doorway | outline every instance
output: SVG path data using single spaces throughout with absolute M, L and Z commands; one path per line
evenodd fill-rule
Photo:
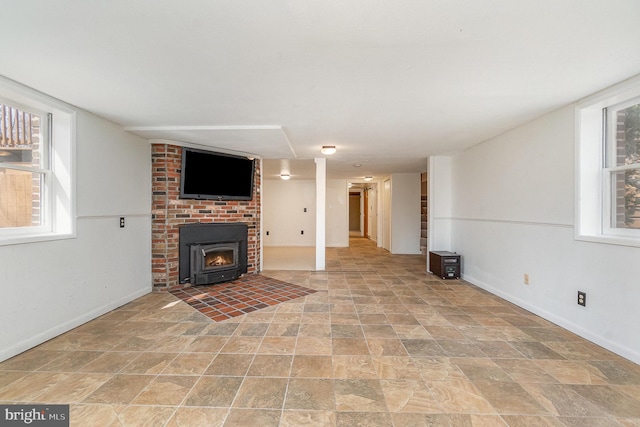
M 364 236 L 362 224 L 363 220 L 362 197 L 362 191 L 354 192 L 356 191 L 349 191 L 349 236 Z

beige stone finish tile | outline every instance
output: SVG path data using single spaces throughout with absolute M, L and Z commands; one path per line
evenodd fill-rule
M 293 355 L 287 355 L 258 354 L 255 357 L 246 375 L 249 376 L 272 377 L 289 377 L 293 358 Z
M 70 405 L 70 425 L 79 427 L 84 426 L 108 426 L 113 425 L 114 422 L 119 422 L 118 414 L 125 407 L 120 405 L 96 404 L 81 404 L 79 405 Z
M 38 347 L 23 353 L 17 356 L 2 362 L 0 362 L 0 371 L 11 371 L 15 370 L 24 371 L 35 371 L 68 354 L 68 352 L 60 350 L 51 350 Z
M 216 353 L 220 351 L 231 339 L 226 337 L 220 336 L 199 336 L 192 341 L 184 350 L 186 352 L 197 352 Z
M 432 413 L 438 413 L 442 412 L 442 406 L 435 400 L 431 391 L 425 382 L 420 380 L 400 379 L 390 380 L 384 379 L 380 381 L 388 409 L 392 412 L 409 412 Z
M 296 355 L 293 360 L 293 363 L 291 369 L 291 377 L 322 378 L 330 378 L 333 373 L 332 356 L 304 355 Z
M 369 352 L 366 340 L 363 338 L 332 338 L 333 355 L 369 355 Z
M 187 394 L 198 380 L 198 376 L 189 376 L 159 375 L 133 400 L 132 404 L 143 405 L 179 405 Z
M 79 369 L 79 372 L 111 373 L 116 373 L 120 371 L 135 359 L 141 355 L 141 353 L 127 352 L 105 352 L 95 359 Z
M 402 343 L 399 339 L 366 339 L 370 354 L 376 356 L 408 356 L 406 349 Z
M 507 427 L 507 425 L 500 416 L 494 415 L 480 415 L 470 414 L 471 424 L 472 427 Z
M 363 378 L 376 379 L 377 377 L 376 369 L 370 356 L 360 355 L 352 355 L 340 356 L 334 355 L 332 359 L 333 361 L 333 378 Z
M 466 380 L 448 380 L 444 381 L 426 381 L 427 386 L 432 393 L 434 399 L 441 407 L 443 412 L 452 413 L 494 414 L 496 411 L 486 398 L 476 389 L 472 383 Z
M 224 425 L 233 426 L 249 426 L 272 427 L 278 427 L 280 422 L 281 412 L 280 410 L 265 409 L 239 409 L 233 408 L 230 412 Z
M 422 326 L 452 326 L 450 322 L 444 317 L 440 314 L 436 313 L 428 313 L 426 314 L 414 314 L 414 316 Z
M 355 325 L 359 325 L 360 321 L 358 315 L 356 314 L 354 309 L 353 313 L 336 313 L 332 311 L 331 316 L 331 323 L 334 324 Z
M 364 412 L 351 411 L 347 412 L 337 412 L 337 426 L 342 427 L 358 426 L 377 427 L 387 427 L 392 425 L 392 419 L 390 414 L 382 412 Z
M 244 336 L 263 337 L 269 327 L 270 323 L 258 322 L 253 323 L 243 323 L 238 326 L 233 335 L 236 336 Z
M 102 351 L 64 351 L 62 355 L 54 359 L 49 363 L 37 369 L 41 371 L 60 372 L 75 372 L 79 370 L 84 366 L 104 354 Z
M 375 379 L 334 379 L 336 409 L 339 411 L 360 412 L 385 412 L 387 408 L 385 401 L 385 396 L 382 390 L 380 382 Z
M 242 354 L 255 353 L 262 342 L 262 338 L 256 337 L 244 337 L 240 336 L 238 337 L 233 337 L 229 338 L 225 345 L 221 348 L 220 353 L 238 353 Z
M 70 374 L 61 373 L 36 372 L 24 376 L 14 381 L 0 390 L 0 401 L 15 402 L 28 402 L 32 401 L 42 394 L 46 392 L 52 387 L 68 378 Z
M 217 354 L 205 372 L 205 375 L 230 376 L 244 376 L 247 372 L 255 356 L 252 354 Z
M 301 426 L 314 427 L 336 427 L 336 420 L 337 416 L 335 411 L 324 411 L 284 410 L 279 424 L 283 427 L 297 427 Z
M 438 357 L 432 358 L 422 357 L 412 358 L 414 364 L 419 371 L 423 379 L 429 381 L 460 380 L 467 380 L 467 378 L 457 365 L 448 357 Z
M 184 353 L 176 356 L 161 372 L 164 375 L 199 375 L 203 374 L 214 358 L 210 353 Z
M 174 352 L 176 353 L 184 351 L 196 338 L 193 336 L 163 336 L 155 343 L 152 349 L 153 351 L 162 352 Z
M 244 323 L 269 323 L 273 321 L 276 312 L 271 310 L 262 310 L 258 311 L 255 311 L 243 317 L 237 317 L 232 320 L 234 323 L 240 321 Z
M 335 410 L 335 405 L 334 386 L 332 380 L 324 379 L 302 378 L 291 378 L 287 390 L 284 407 L 285 410 L 299 409 L 304 410 Z
M 147 353 L 142 353 L 120 371 L 121 373 L 138 374 L 158 374 L 161 372 L 176 358 L 177 354 L 173 353 L 161 353 L 149 352 Z
M 330 323 L 331 319 L 331 314 L 327 312 L 324 313 L 320 312 L 311 312 L 307 313 L 303 313 L 300 322 L 301 325 L 308 324 L 326 324 Z
M 158 341 L 158 337 L 153 337 L 149 338 L 142 336 L 133 336 L 125 339 L 115 346 L 111 351 L 144 351 L 150 348 Z
M 267 336 L 288 337 L 294 337 L 298 336 L 298 332 L 300 327 L 300 325 L 294 323 L 284 324 L 272 323 L 269 327 L 265 335 Z
M 228 407 L 231 405 L 242 382 L 243 378 L 239 377 L 232 377 L 202 376 L 197 383 L 189 393 L 184 403 L 184 406 L 199 406 Z
M 515 381 L 521 383 L 554 383 L 558 381 L 555 378 L 547 373 L 533 361 L 520 359 L 495 359 L 494 362 Z
M 524 390 L 520 384 L 512 382 L 503 382 L 477 381 L 473 384 L 499 413 L 516 414 L 546 415 L 550 412 L 546 409 L 528 393 Z
M 166 427 L 201 427 L 205 426 L 210 427 L 221 427 L 225 420 L 229 411 L 228 408 L 194 407 L 179 407 L 167 424 Z
M 602 385 L 607 384 L 606 378 L 597 368 L 584 361 L 547 360 L 535 360 L 534 363 L 543 370 L 554 378 L 559 382 L 565 384 L 583 384 Z
M 417 366 L 413 363 L 413 359 L 409 357 L 389 356 L 384 357 L 372 357 L 372 361 L 379 379 L 413 379 L 420 378 L 420 371 Z
M 392 324 L 392 326 L 399 338 L 404 339 L 432 339 L 432 336 L 425 327 L 417 325 L 400 325 Z
M 6 386 L 7 386 L 21 378 L 22 378 L 30 374 L 30 372 L 24 371 L 5 371 L 0 373 L 0 390 Z
M 101 386 L 97 390 L 91 394 L 83 401 L 85 403 L 123 404 L 128 404 L 156 377 L 148 375 L 123 375 L 119 374 L 114 376 Z
M 272 323 L 300 323 L 301 317 L 302 317 L 302 313 L 288 313 L 286 312 L 282 313 L 279 312 L 274 315 L 272 319 Z
M 331 324 L 301 324 L 298 333 L 298 338 L 331 338 Z
M 82 374 L 72 374 L 52 386 L 44 393 L 38 396 L 38 401 L 47 403 L 68 404 L 82 402 L 88 396 L 112 378 L 113 374 L 89 373 Z
M 296 343 L 295 354 L 320 355 L 331 355 L 333 351 L 332 340 L 331 338 L 305 338 L 299 337 Z
M 275 409 L 282 409 L 284 401 L 288 380 L 287 378 L 253 378 L 247 377 L 243 382 L 239 390 L 233 403 L 233 408 Z
M 256 353 L 263 354 L 292 354 L 295 352 L 296 344 L 296 338 L 292 337 L 265 337 L 262 341 Z
M 129 406 L 117 415 L 120 425 L 125 426 L 165 426 L 174 413 L 175 409 L 174 407 L 160 406 Z

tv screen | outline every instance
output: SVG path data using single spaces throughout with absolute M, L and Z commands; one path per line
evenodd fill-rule
M 253 192 L 254 161 L 243 157 L 187 148 L 183 148 L 180 191 L 180 198 L 185 199 L 245 200 L 251 200 Z

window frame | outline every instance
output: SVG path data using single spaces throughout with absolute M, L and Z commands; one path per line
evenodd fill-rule
M 579 240 L 618 245 L 640 247 L 640 230 L 614 227 L 612 221 L 614 197 L 611 178 L 614 173 L 626 170 L 629 166 L 618 166 L 609 164 L 612 149 L 610 135 L 614 130 L 607 127 L 607 121 L 612 109 L 618 109 L 625 105 L 633 105 L 640 97 L 640 77 L 636 77 L 591 96 L 578 103 L 575 110 L 576 126 L 576 164 L 575 239 Z
M 75 193 L 74 189 L 75 125 L 75 110 L 66 104 L 5 78 L 0 75 L 0 99 L 8 105 L 39 115 L 41 119 L 41 140 L 42 148 L 40 165 L 2 165 L 3 168 L 41 174 L 41 210 L 42 224 L 37 226 L 9 227 L 0 229 L 0 246 L 72 238 L 76 236 Z

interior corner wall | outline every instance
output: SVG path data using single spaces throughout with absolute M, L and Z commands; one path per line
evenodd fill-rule
M 430 193 L 433 203 L 445 203 L 435 207 L 435 230 L 441 215 L 446 218 L 449 208 L 451 227 L 449 249 L 462 254 L 462 273 L 464 279 L 514 303 L 589 340 L 640 364 L 640 335 L 632 325 L 640 324 L 639 300 L 640 248 L 579 241 L 574 240 L 574 119 L 574 106 L 568 106 L 451 157 L 447 160 L 435 159 L 432 164 L 430 189 L 450 188 L 450 207 L 446 207 L 447 199 Z M 577 306 L 577 291 L 587 292 L 587 307 Z M 450 180 L 446 172 L 446 162 L 450 162 Z M 524 284 L 524 274 L 529 274 L 529 285 Z
M 76 199 L 76 237 L 63 240 L 0 246 L 0 282 L 3 294 L 0 300 L 0 324 L 5 325 L 0 336 L 0 361 L 9 358 L 101 315 L 151 291 L 151 204 L 150 147 L 147 141 L 124 131 L 119 126 L 79 109 L 76 116 L 76 144 L 75 167 Z M 125 228 L 119 228 L 119 217 L 125 217 Z

